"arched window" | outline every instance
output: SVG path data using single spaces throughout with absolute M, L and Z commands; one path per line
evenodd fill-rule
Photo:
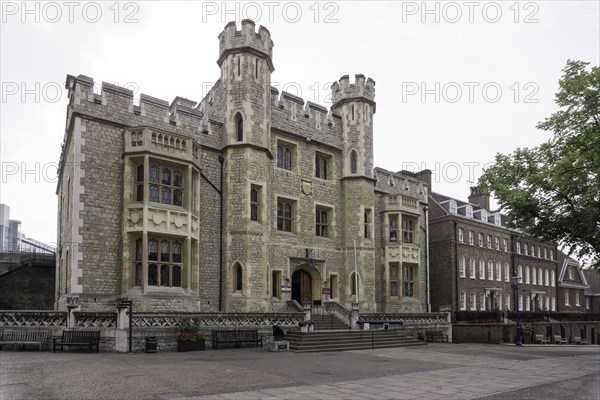
M 238 113 L 236 121 L 236 137 L 238 142 L 244 141 L 243 140 L 243 118 Z
M 240 264 L 239 263 L 234 267 L 235 273 L 235 289 L 236 293 L 237 291 L 241 292 L 242 290 L 243 279 L 242 268 Z
M 357 159 L 356 152 L 353 150 L 352 149 L 350 156 L 351 173 L 354 174 L 358 173 L 357 172 Z

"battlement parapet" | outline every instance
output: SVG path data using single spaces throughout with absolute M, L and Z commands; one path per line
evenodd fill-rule
M 250 51 L 266 58 L 272 72 L 274 68 L 272 61 L 272 50 L 274 45 L 271 39 L 269 30 L 261 25 L 256 33 L 255 30 L 255 22 L 249 19 L 244 19 L 241 24 L 241 31 L 236 30 L 236 23 L 233 21 L 229 22 L 219 36 L 219 58 L 217 62 L 220 65 L 228 54 L 244 51 Z
M 362 99 L 374 105 L 375 103 L 375 81 L 370 78 L 365 80 L 365 76 L 361 74 L 355 74 L 355 83 L 351 84 L 350 85 L 349 76 L 345 75 L 340 78 L 339 81 L 333 83 L 332 88 L 332 94 L 333 106 L 336 107 L 343 102 Z
M 93 78 L 83 75 L 75 76 L 67 75 L 65 87 L 69 90 L 70 102 L 78 112 L 99 117 L 128 125 L 154 125 L 164 128 L 174 125 L 181 129 L 191 129 L 196 132 L 201 130 L 202 119 L 203 115 L 200 111 L 193 108 L 196 102 L 178 96 L 171 102 L 141 93 L 138 106 L 134 104 L 134 94 L 132 90 L 109 83 L 103 81 L 100 87 L 100 93 L 96 93 L 98 88 L 94 83 Z

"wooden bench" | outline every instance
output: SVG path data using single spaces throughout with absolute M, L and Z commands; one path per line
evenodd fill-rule
M 56 352 L 56 348 L 59 347 L 62 352 L 64 346 L 77 346 L 88 347 L 90 354 L 95 346 L 97 352 L 99 352 L 99 347 L 100 331 L 72 331 L 66 330 L 62 332 L 62 338 L 53 338 L 53 352 Z
M 582 338 L 578 336 L 574 336 L 576 337 L 571 338 L 571 344 L 574 344 L 583 345 L 587 344 L 587 340 Z
M 448 342 L 448 335 L 442 332 L 442 331 L 437 330 L 435 331 L 426 331 L 425 333 L 426 341 L 429 342 L 438 342 L 436 341 L 444 342 Z
M 541 334 L 536 334 L 535 337 L 535 341 L 536 343 L 545 344 L 549 344 L 550 342 L 550 340 L 546 338 Z
M 262 337 L 258 335 L 258 330 L 244 329 L 237 329 L 233 330 L 212 330 L 212 341 L 214 349 L 218 349 L 220 344 L 230 343 L 234 343 L 236 348 L 240 347 L 241 343 L 247 342 L 250 343 L 256 343 L 257 347 L 262 347 Z
M 567 340 L 561 337 L 563 336 L 559 335 L 554 335 L 554 343 L 557 344 L 567 344 Z
M 51 332 L 43 330 L 22 330 L 4 330 L 1 334 L 0 345 L 9 344 L 13 344 L 15 352 L 18 344 L 27 345 L 39 345 L 39 351 L 42 351 L 43 346 L 47 343 Z

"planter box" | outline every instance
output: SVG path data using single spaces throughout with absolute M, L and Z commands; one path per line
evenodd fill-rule
M 204 351 L 205 349 L 205 339 L 201 339 L 201 340 L 194 341 L 178 340 L 178 350 L 179 352 L 200 351 Z

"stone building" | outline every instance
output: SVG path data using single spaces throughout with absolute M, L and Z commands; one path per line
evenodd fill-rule
M 505 216 L 498 213 L 490 213 L 489 198 L 482 193 L 478 187 L 471 187 L 471 193 L 467 202 L 432 192 L 429 198 L 430 261 L 431 281 L 431 302 L 433 311 L 446 310 L 454 312 L 467 311 L 514 310 L 516 304 L 512 276 L 521 276 L 517 301 L 523 311 L 556 311 L 556 273 L 557 267 L 555 246 L 525 237 L 518 232 L 508 228 Z M 425 180 L 431 186 L 430 176 Z
M 87 76 L 66 76 L 69 101 L 57 190 L 58 200 L 57 309 L 62 309 L 75 297 L 83 310 L 103 309 L 107 301 L 124 295 L 133 299 L 137 311 L 225 311 L 238 312 L 287 310 L 289 299 L 318 306 L 333 301 L 348 309 L 358 300 L 361 311 L 422 311 L 426 310 L 425 213 L 428 188 L 416 176 L 373 169 L 373 125 L 375 109 L 375 81 L 356 74 L 354 83 L 345 75 L 332 85 L 332 105 L 330 109 L 271 87 L 273 41 L 268 30 L 261 26 L 256 33 L 253 21 L 244 20 L 239 31 L 231 21 L 219 36 L 219 79 L 200 103 L 177 96 L 171 103 L 143 94 L 135 106 L 132 91 L 103 82 L 100 94 L 93 91 L 94 81 Z

